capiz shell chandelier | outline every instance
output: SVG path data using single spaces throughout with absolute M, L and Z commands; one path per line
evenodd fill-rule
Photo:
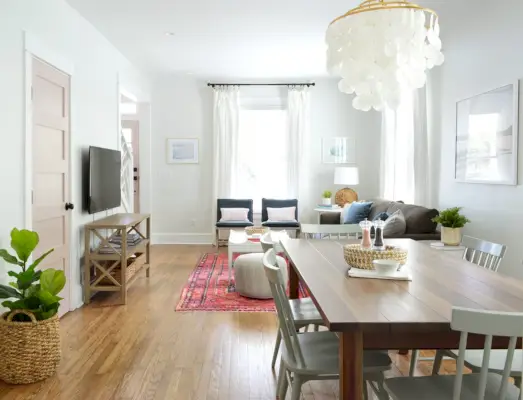
M 327 29 L 326 40 L 328 48 L 327 61 L 329 73 L 341 76 L 339 91 L 349 94 L 356 93 L 352 103 L 357 110 L 368 111 L 372 108 L 379 111 L 387 107 L 395 110 L 400 104 L 402 91 L 422 88 L 426 82 L 426 70 L 443 63 L 442 43 L 439 37 L 440 30 L 437 14 L 433 11 L 406 1 L 366 0 L 357 7 L 334 20 Z

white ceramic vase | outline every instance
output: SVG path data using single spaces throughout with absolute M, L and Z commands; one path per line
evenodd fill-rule
M 331 206 L 332 204 L 331 198 L 322 198 L 322 205 L 327 206 Z
M 460 245 L 461 241 L 461 234 L 462 228 L 456 228 L 442 227 L 441 236 L 441 241 L 446 245 L 452 246 L 456 246 Z

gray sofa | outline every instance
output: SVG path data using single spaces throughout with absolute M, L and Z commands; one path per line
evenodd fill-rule
M 406 230 L 405 234 L 388 238 L 409 238 L 415 240 L 441 240 L 440 232 L 436 229 L 438 225 L 431 220 L 440 213 L 438 210 L 415 205 L 405 204 L 402 202 L 398 202 L 381 199 L 374 200 L 368 200 L 373 202 L 368 219 L 372 221 L 376 215 L 382 212 L 392 213 L 399 209 L 404 214 L 406 222 Z M 339 214 L 331 213 L 323 213 L 320 217 L 320 224 L 340 224 L 340 218 Z

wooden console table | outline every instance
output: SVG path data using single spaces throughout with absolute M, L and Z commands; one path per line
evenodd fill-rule
M 146 276 L 149 277 L 150 261 L 150 214 L 127 214 L 121 213 L 112 215 L 85 225 L 85 245 L 84 300 L 85 304 L 89 304 L 92 291 L 111 291 L 120 292 L 122 305 L 127 303 L 127 290 L 142 269 L 146 268 Z M 135 245 L 128 245 L 128 236 L 133 233 L 137 234 L 139 242 Z M 99 243 L 95 248 L 91 248 L 91 237 L 99 239 Z M 146 235 L 140 233 L 140 224 L 145 221 Z M 113 241 L 117 236 L 120 241 L 120 246 Z

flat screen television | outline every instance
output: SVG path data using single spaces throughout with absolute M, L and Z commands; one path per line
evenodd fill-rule
M 121 153 L 119 151 L 91 146 L 89 149 L 89 176 L 88 180 L 89 184 L 88 195 L 88 212 L 91 214 L 121 206 L 121 189 L 120 185 L 121 171 Z

